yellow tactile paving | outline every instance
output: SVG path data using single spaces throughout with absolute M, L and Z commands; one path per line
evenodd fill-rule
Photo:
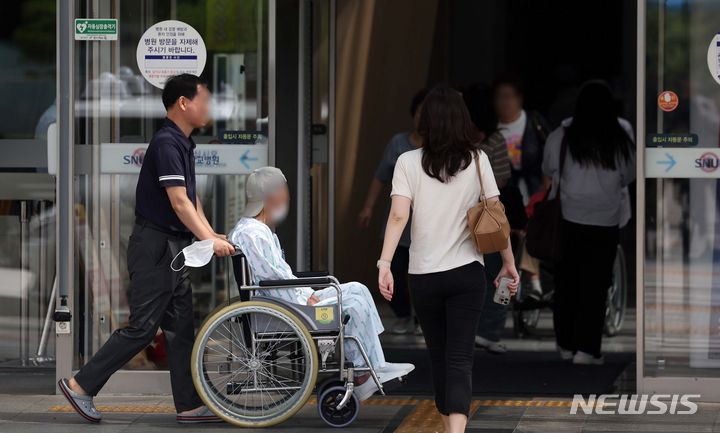
M 146 413 L 175 414 L 176 412 L 174 406 L 164 405 L 97 405 L 96 409 L 101 412 L 110 413 Z M 53 412 L 74 412 L 74 409 L 68 405 L 55 405 L 49 407 L 48 411 Z
M 480 406 L 505 407 L 571 407 L 573 401 L 567 400 L 476 400 L 475 402 Z
M 411 419 L 421 418 L 425 417 L 422 422 L 441 422 L 435 409 L 433 400 L 429 399 L 403 398 L 375 398 L 362 402 L 363 406 L 416 406 L 412 413 L 406 419 L 403 425 Z M 569 400 L 474 400 L 471 407 L 473 413 L 479 406 L 492 407 L 570 407 L 573 402 Z M 175 414 L 175 408 L 170 405 L 100 405 L 96 406 L 100 412 L 111 413 L 146 413 Z M 48 412 L 75 412 L 70 405 L 53 405 L 48 408 Z M 316 398 L 312 396 L 306 404 L 311 405 L 317 404 Z M 422 433 L 418 430 L 408 429 L 402 431 Z M 414 426 L 425 424 L 410 424 Z M 432 431 L 429 426 L 427 431 Z

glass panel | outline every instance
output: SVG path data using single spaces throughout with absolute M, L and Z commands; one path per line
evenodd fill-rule
M 207 50 L 207 61 L 202 75 L 213 94 L 213 120 L 208 126 L 195 132 L 197 173 L 197 189 L 207 216 L 218 232 L 228 232 L 244 207 L 244 180 L 252 162 L 266 160 L 268 127 L 267 40 L 268 0 L 125 0 L 109 2 L 76 1 L 78 17 L 117 18 L 119 31 L 117 41 L 76 42 L 76 102 L 76 172 L 77 215 L 76 306 L 77 365 L 96 352 L 114 330 L 127 324 L 129 280 L 126 261 L 127 242 L 134 222 L 135 187 L 144 149 L 165 116 L 160 97 L 161 91 L 142 78 L 136 59 L 136 49 L 144 32 L 154 24 L 166 20 L 178 20 L 191 26 L 202 36 Z M 213 260 L 212 264 L 192 272 L 196 325 L 220 302 L 226 299 L 226 287 L 233 282 L 227 260 Z M 126 365 L 130 369 L 162 369 L 167 363 L 162 335 L 158 334 L 155 342 Z M 245 145 L 255 146 L 257 154 L 225 157 Z
M 718 129 L 720 122 L 720 87 L 717 71 L 720 51 L 713 39 L 718 31 L 717 23 L 720 18 L 720 6 L 716 1 L 647 1 L 646 146 L 646 205 L 644 210 L 646 219 L 645 270 L 645 373 L 651 377 L 684 376 L 720 376 L 720 221 L 718 214 L 718 179 L 718 150 Z
M 46 316 L 48 309 L 55 309 L 49 305 L 55 274 L 55 178 L 48 173 L 48 130 L 55 128 L 55 75 L 56 71 L 55 0 L 9 0 L 3 2 L 0 18 L 0 69 L 2 73 L 0 86 L 0 146 L 2 153 L 0 160 L 0 282 L 0 367 L 35 366 L 47 367 L 48 377 L 42 379 L 44 389 L 54 389 L 54 324 Z

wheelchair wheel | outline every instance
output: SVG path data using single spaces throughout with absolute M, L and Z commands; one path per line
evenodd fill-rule
M 196 339 L 191 360 L 191 370 L 195 386 L 201 398 L 210 409 L 225 421 L 241 427 L 263 427 L 277 424 L 289 418 L 305 404 L 312 393 L 317 378 L 318 358 L 316 347 L 305 325 L 292 313 L 274 304 L 258 301 L 251 301 L 232 304 L 216 310 L 203 324 Z
M 624 320 L 627 304 L 627 268 L 624 251 L 622 246 L 618 245 L 616 256 L 613 267 L 613 281 L 608 292 L 605 324 L 604 331 L 607 336 L 614 336 L 621 330 Z
M 350 399 L 342 409 L 337 409 L 338 404 L 340 403 L 345 393 L 345 387 L 340 385 L 334 385 L 326 388 L 318 398 L 318 409 L 320 417 L 330 426 L 339 428 L 347 426 L 353 422 L 358 415 L 360 408 L 360 404 L 354 392 Z

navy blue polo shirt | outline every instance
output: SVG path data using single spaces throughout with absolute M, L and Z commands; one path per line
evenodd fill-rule
M 195 143 L 192 139 L 186 136 L 174 122 L 166 118 L 162 126 L 156 133 L 150 142 L 143 159 L 136 189 L 135 215 L 140 217 L 169 230 L 185 232 L 190 232 L 179 219 L 172 207 L 165 188 L 169 186 L 185 186 L 189 200 L 196 206 L 196 192 L 194 154 Z

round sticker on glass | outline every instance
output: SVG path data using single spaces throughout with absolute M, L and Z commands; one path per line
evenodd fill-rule
M 714 36 L 711 41 L 708 48 L 707 55 L 707 61 L 709 70 L 712 77 L 719 85 L 720 83 L 720 33 Z
M 136 53 L 137 65 L 144 78 L 154 86 L 162 89 L 168 77 L 184 73 L 200 76 L 204 69 L 207 56 L 205 44 L 199 33 L 191 26 L 184 22 L 173 20 L 168 20 L 154 24 L 147 29 L 139 41 Z
M 671 91 L 663 91 L 658 97 L 658 105 L 660 109 L 666 112 L 670 112 L 675 110 L 678 106 L 679 101 L 677 94 Z

